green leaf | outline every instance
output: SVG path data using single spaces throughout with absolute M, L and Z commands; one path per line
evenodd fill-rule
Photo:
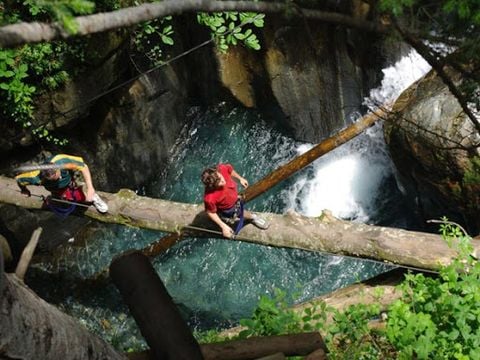
M 168 45 L 173 45 L 174 43 L 173 39 L 170 37 L 163 35 L 162 34 L 162 39 L 163 43 L 167 44 Z

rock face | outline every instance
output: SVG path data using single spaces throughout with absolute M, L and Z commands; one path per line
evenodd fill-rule
M 257 52 L 247 51 L 241 47 L 231 48 L 227 54 L 217 54 L 221 82 L 241 104 L 247 107 L 256 107 L 265 113 L 270 121 L 284 125 L 296 139 L 311 142 L 318 142 L 344 126 L 349 118 L 360 110 L 364 96 L 377 80 L 373 70 L 381 65 L 374 60 L 382 57 L 375 54 L 379 46 L 372 38 L 344 28 L 339 29 L 331 25 L 305 21 L 301 19 L 297 21 L 288 20 L 269 14 L 262 35 L 262 51 Z M 367 16 L 368 6 L 352 14 L 360 17 Z
M 413 193 L 420 210 L 420 214 L 425 220 L 445 216 L 466 226 L 472 235 L 478 233 L 480 226 L 478 214 L 480 209 L 480 150 L 476 146 L 480 141 L 480 137 L 469 119 L 463 112 L 457 101 L 434 72 L 431 72 L 414 84 L 399 97 L 394 106 L 392 114 L 385 124 L 385 137 L 390 149 L 391 154 L 403 181 L 409 192 Z M 449 70 L 450 74 L 458 85 L 461 77 Z

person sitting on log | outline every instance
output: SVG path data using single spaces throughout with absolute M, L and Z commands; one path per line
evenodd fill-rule
M 244 188 L 248 188 L 248 181 L 237 173 L 231 164 L 219 164 L 219 165 L 207 168 L 202 172 L 201 179 L 205 186 L 204 201 L 205 210 L 209 218 L 220 227 L 224 237 L 229 238 L 233 238 L 240 230 L 243 226 L 244 220 L 248 221 L 257 227 L 263 230 L 268 228 L 267 222 L 256 214 L 244 210 L 243 206 L 244 204 L 243 200 L 238 194 L 236 181 L 232 178 L 238 179 L 240 183 Z M 237 223 L 235 231 L 231 228 Z
M 29 185 L 41 185 L 51 192 L 52 199 L 46 199 L 46 205 L 57 213 L 70 214 L 75 208 L 75 203 L 92 203 L 98 212 L 103 214 L 108 211 L 108 206 L 95 191 L 93 185 L 90 171 L 87 165 L 81 157 L 63 154 L 59 154 L 48 159 L 45 165 L 38 166 L 39 169 L 19 174 L 15 178 L 23 195 L 32 196 L 27 187 Z M 81 186 L 77 185 L 74 176 L 74 171 L 79 171 L 83 176 L 86 186 L 86 191 L 84 192 Z M 72 205 L 67 209 L 54 205 L 51 200 L 55 201 L 56 199 Z

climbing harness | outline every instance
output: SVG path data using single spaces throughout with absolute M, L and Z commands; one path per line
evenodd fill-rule
M 226 223 L 231 226 L 236 225 L 234 232 L 234 235 L 237 235 L 244 226 L 244 201 L 242 198 L 238 198 L 234 206 L 230 209 L 226 210 L 222 210 L 219 215 L 222 220 Z
M 45 197 L 42 195 L 43 200 L 45 205 L 57 215 L 61 218 L 65 218 L 76 210 L 77 206 L 82 207 L 89 208 L 92 204 L 74 201 L 66 200 L 50 196 Z M 58 206 L 53 203 L 64 204 L 67 206 Z

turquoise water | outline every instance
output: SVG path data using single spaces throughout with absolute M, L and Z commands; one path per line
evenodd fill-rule
M 388 267 L 382 264 L 291 249 L 283 249 L 218 239 L 191 238 L 181 242 L 153 261 L 153 265 L 190 326 L 197 329 L 224 328 L 237 324 L 239 319 L 250 316 L 261 295 L 272 295 L 276 288 L 285 290 L 300 302 L 385 271 Z M 185 128 L 170 158 L 170 162 L 153 180 L 137 191 L 148 196 L 192 203 L 201 203 L 203 187 L 198 177 L 204 167 L 219 162 L 228 162 L 252 184 L 298 154 L 307 144 L 300 144 L 270 126 L 254 111 L 221 106 L 204 112 L 193 108 L 191 113 L 192 125 Z M 131 248 L 141 248 L 162 237 L 162 233 L 119 226 L 98 224 L 83 247 L 68 246 L 55 264 L 38 264 L 37 292 L 59 305 L 109 341 L 119 342 L 127 347 L 142 340 L 135 325 L 115 288 L 109 283 L 94 288 L 82 286 L 81 280 L 108 266 L 113 256 Z M 314 211 L 305 207 L 305 203 L 314 203 L 323 196 L 306 185 L 314 183 L 320 167 L 330 166 L 351 153 L 351 148 L 347 147 L 335 151 L 319 164 L 315 163 L 247 205 L 249 209 L 281 213 L 291 208 L 304 213 Z M 391 168 L 379 161 L 386 156 L 378 148 L 372 161 L 376 169 L 380 166 L 384 169 L 369 188 L 359 187 L 370 193 L 352 202 L 342 200 L 343 195 L 350 198 L 352 193 L 338 192 L 338 200 L 346 209 L 362 207 L 361 216 L 357 220 L 353 214 L 346 216 L 354 220 L 387 225 L 393 218 L 398 222 L 399 216 L 387 216 L 384 211 L 387 205 L 390 213 L 397 211 L 390 206 L 401 197 L 392 180 Z M 50 278 L 42 283 L 40 271 L 61 275 L 60 280 L 66 289 L 70 283 L 73 289 L 65 293 L 54 291 L 48 285 L 58 286 Z M 358 139 L 354 152 L 358 157 L 359 147 L 379 146 L 374 135 Z M 334 195 L 341 188 L 322 188 L 315 190 Z M 358 160 L 362 166 L 369 166 L 361 156 Z M 349 184 L 361 184 L 361 181 L 350 181 Z M 351 172 L 342 165 L 347 175 Z M 320 178 L 325 179 L 329 175 L 323 174 Z

